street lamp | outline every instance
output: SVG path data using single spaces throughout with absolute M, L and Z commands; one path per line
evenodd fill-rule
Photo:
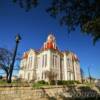
M 16 36 L 16 43 L 19 43 L 20 39 L 21 41 L 21 37 L 18 33 Z
M 90 83 L 91 83 L 91 76 L 90 71 L 90 67 L 88 67 L 88 71 Z
M 11 83 L 12 74 L 14 65 L 17 52 L 19 41 L 20 43 L 21 37 L 19 34 L 17 34 L 15 39 L 16 43 L 13 55 L 12 62 L 10 66 L 9 72 L 8 83 Z

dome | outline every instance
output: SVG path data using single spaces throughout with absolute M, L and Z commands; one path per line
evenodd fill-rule
M 48 42 L 54 42 L 55 41 L 55 37 L 51 34 L 50 34 L 47 39 Z
M 51 49 L 55 49 L 56 50 L 57 49 L 56 42 L 54 35 L 50 34 L 50 36 L 49 34 L 45 43 L 44 41 L 43 50 Z

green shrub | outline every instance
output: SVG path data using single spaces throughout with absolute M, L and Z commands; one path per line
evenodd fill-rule
M 50 83 L 50 85 L 55 85 L 56 80 L 55 82 L 55 80 L 51 80 Z
M 36 83 L 42 84 L 46 84 L 47 86 L 48 82 L 46 82 L 43 80 L 39 81 Z
M 63 85 L 64 81 L 60 80 L 58 80 L 57 83 L 59 85 Z
M 79 82 L 78 81 L 70 80 L 64 81 L 66 80 L 58 80 L 57 83 L 59 85 L 71 85 L 77 83 L 75 84 L 79 84 Z
M 65 80 L 67 81 L 63 80 L 50 80 L 50 86 L 51 85 L 56 85 L 57 82 L 57 85 L 74 85 L 75 83 L 78 84 L 80 83 L 78 81 L 70 80 Z M 45 80 L 41 80 L 41 81 L 36 82 L 36 84 L 48 85 L 49 83 L 44 81 Z
M 80 84 L 80 82 L 78 81 L 73 81 L 77 84 Z

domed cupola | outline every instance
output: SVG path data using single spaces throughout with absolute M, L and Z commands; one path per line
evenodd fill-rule
M 47 38 L 47 40 L 48 41 L 44 42 L 43 50 L 52 49 L 57 49 L 56 45 L 56 41 L 54 35 L 50 34 Z

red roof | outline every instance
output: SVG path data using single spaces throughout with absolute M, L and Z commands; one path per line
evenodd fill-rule
M 48 42 L 44 45 L 43 50 L 52 49 L 57 49 L 56 45 L 52 42 Z
M 23 55 L 23 59 L 27 59 L 28 57 L 28 53 L 26 53 Z

